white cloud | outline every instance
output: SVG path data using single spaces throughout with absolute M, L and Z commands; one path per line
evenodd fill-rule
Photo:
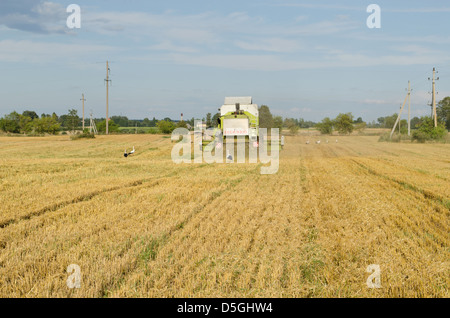
M 293 52 L 302 50 L 303 46 L 299 42 L 298 40 L 285 39 L 279 38 L 265 38 L 267 39 L 254 40 L 250 40 L 246 41 L 240 40 L 235 42 L 236 46 L 242 49 L 252 51 L 280 52 Z
M 363 104 L 369 104 L 374 105 L 372 104 L 379 105 L 388 105 L 395 104 L 398 102 L 393 102 L 392 100 L 388 100 L 372 99 L 366 99 L 361 102 Z
M 21 41 L 9 40 L 0 41 L 0 62 L 33 62 L 37 63 L 60 60 L 67 60 L 75 58 L 81 58 L 89 54 L 102 52 L 105 53 L 114 49 L 109 46 L 86 44 L 69 44 L 59 43 L 37 42 L 26 40 Z
M 12 29 L 29 32 L 46 34 L 53 33 L 68 33 L 69 31 L 66 27 L 65 21 L 66 17 L 65 8 L 60 4 L 47 1 L 31 1 L 27 0 L 13 1 L 2 1 L 0 8 L 0 24 Z
M 328 54 L 306 59 L 302 59 L 294 56 L 289 58 L 279 55 L 247 54 L 171 54 L 166 57 L 175 63 L 182 64 L 242 70 L 277 71 L 311 69 L 336 68 L 362 67 L 412 65 L 428 65 L 430 60 L 430 56 L 417 56 L 405 54 L 399 55 L 392 55 L 376 56 L 359 53 L 355 54 L 332 50 Z M 443 54 L 437 54 L 432 59 L 436 62 L 450 62 L 450 56 Z
M 293 113 L 297 113 L 299 112 L 304 113 L 308 113 L 312 112 L 312 109 L 310 108 L 304 107 L 302 108 L 296 107 L 292 108 L 290 108 L 289 111 Z
M 155 45 L 149 46 L 148 48 L 149 50 L 164 51 L 174 52 L 187 53 L 193 53 L 198 52 L 198 49 L 191 46 L 188 46 L 174 45 L 172 41 L 167 40 Z

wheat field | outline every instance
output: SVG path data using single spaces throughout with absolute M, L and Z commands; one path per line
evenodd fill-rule
M 95 139 L 71 141 L 67 136 L 43 137 L 0 137 L 0 297 L 284 297 L 449 297 L 450 269 L 449 228 L 450 206 L 450 144 L 379 143 L 377 136 L 358 136 L 338 137 L 338 143 L 306 144 L 307 136 L 286 136 L 286 144 L 280 155 L 280 165 L 277 175 L 260 175 L 261 164 L 173 164 L 170 154 L 173 144 L 167 136 L 153 135 L 99 136 Z M 69 288 L 67 267 L 72 264 L 79 265 L 81 276 L 80 288 Z M 369 288 L 367 267 L 372 264 L 379 264 L 381 288 Z M 136 154 L 123 158 L 123 151 L 135 146 Z

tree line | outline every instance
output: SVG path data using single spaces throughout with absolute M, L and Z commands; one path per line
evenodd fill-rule
M 316 128 L 323 134 L 332 134 L 334 130 L 342 134 L 347 134 L 367 128 L 385 128 L 392 129 L 397 119 L 398 114 L 382 117 L 370 123 L 365 123 L 361 117 L 355 119 L 352 113 L 341 113 L 334 119 L 327 117 L 318 123 L 300 118 L 287 118 L 272 115 L 269 106 L 262 104 L 259 108 L 259 122 L 261 128 L 277 128 L 281 130 L 287 128 L 291 133 L 295 133 L 300 129 Z M 80 130 L 82 120 L 75 109 L 69 109 L 67 114 L 59 116 L 55 113 L 49 114 L 42 113 L 40 117 L 35 111 L 26 110 L 21 114 L 14 111 L 0 119 L 0 130 L 9 133 L 36 134 L 55 134 L 61 131 L 73 131 Z M 161 120 L 145 118 L 141 120 L 132 120 L 125 116 L 111 116 L 108 125 L 109 132 L 119 132 L 121 127 L 156 127 L 161 133 L 170 133 L 176 128 L 180 127 L 194 129 L 195 118 L 179 121 L 175 121 L 167 117 Z M 450 130 L 450 97 L 446 97 L 437 104 L 437 115 L 441 126 Z M 221 113 L 208 113 L 201 120 L 206 124 L 206 128 L 216 127 Z M 428 122 L 428 117 L 424 116 L 411 118 L 411 128 L 416 129 Z M 99 132 L 106 132 L 106 118 L 96 118 L 95 123 Z M 407 134 L 407 119 L 402 119 L 399 124 L 401 134 Z M 85 119 L 85 126 L 89 127 L 89 119 Z

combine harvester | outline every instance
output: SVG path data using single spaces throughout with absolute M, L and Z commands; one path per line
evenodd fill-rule
M 252 103 L 252 97 L 226 97 L 224 103 L 220 109 L 220 116 L 218 119 L 218 129 L 220 129 L 223 137 L 225 138 L 230 137 L 234 139 L 235 136 L 245 136 L 245 139 L 252 143 L 253 147 L 258 147 L 259 141 L 259 116 L 258 105 Z

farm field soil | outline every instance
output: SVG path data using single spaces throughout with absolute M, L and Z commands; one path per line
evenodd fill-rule
M 0 137 L 0 297 L 414 297 L 449 297 L 450 269 L 449 228 L 450 206 L 450 144 L 434 144 L 378 143 L 378 136 L 331 137 L 329 143 L 306 144 L 307 136 L 286 136 L 278 173 L 271 175 L 260 175 L 261 164 L 174 164 L 171 159 L 172 144 L 167 135 L 133 135 L 99 136 L 95 139 L 71 141 L 67 136 L 45 137 Z M 72 289 L 67 287 L 68 267 L 77 264 L 81 271 L 81 287 Z M 381 288 L 368 288 L 368 265 L 379 265 Z M 125 149 L 131 150 L 134 145 L 137 153 L 125 159 L 122 155 Z

